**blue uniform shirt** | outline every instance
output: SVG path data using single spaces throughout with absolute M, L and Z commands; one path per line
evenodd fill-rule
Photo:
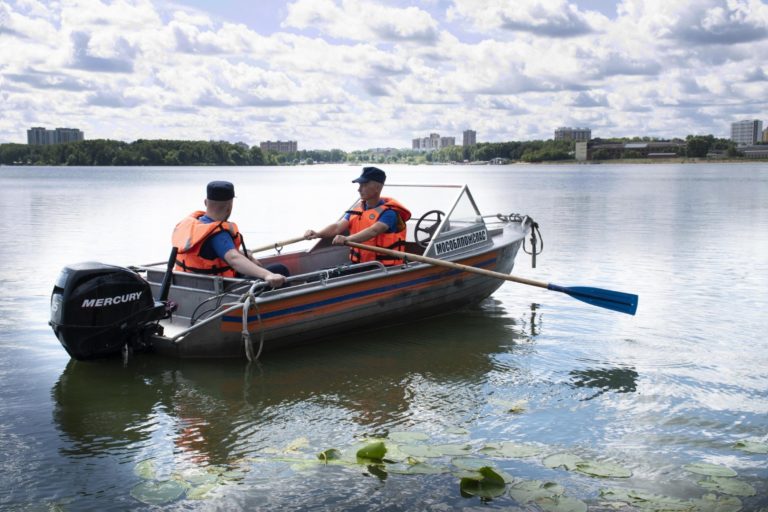
M 392 233 L 397 232 L 397 214 L 394 210 L 388 209 L 383 212 L 379 217 L 377 221 L 386 224 L 388 228 L 387 232 Z M 350 215 L 351 214 L 347 213 L 344 218 L 349 221 Z M 384 200 L 380 200 L 378 204 L 374 207 L 384 204 Z M 366 206 L 366 209 L 371 209 Z
M 231 235 L 227 231 L 223 231 L 206 240 L 200 250 L 200 256 L 207 259 L 214 259 L 217 257 L 224 260 L 224 255 L 230 250 L 236 248 Z M 198 219 L 204 223 L 209 224 L 207 223 L 217 222 L 206 215 L 204 215 Z

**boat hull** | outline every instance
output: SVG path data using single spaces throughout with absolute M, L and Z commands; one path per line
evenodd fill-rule
M 269 351 L 332 338 L 341 334 L 368 328 L 380 328 L 444 313 L 479 302 L 493 293 L 504 281 L 462 271 L 416 263 L 368 276 L 363 274 L 341 282 L 315 285 L 315 289 L 280 290 L 259 297 L 248 311 L 247 324 L 248 338 L 243 337 L 244 324 L 242 308 L 230 312 L 176 339 L 173 334 L 189 327 L 189 322 L 182 318 L 163 321 L 164 335 L 151 338 L 151 345 L 157 353 L 177 358 L 241 358 L 247 356 L 246 343 L 252 343 L 251 352 Z M 504 273 L 511 272 L 522 238 L 488 251 L 454 260 L 459 263 Z M 170 298 L 174 300 L 174 290 L 172 286 Z

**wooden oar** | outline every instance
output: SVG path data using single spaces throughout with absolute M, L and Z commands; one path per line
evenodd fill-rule
M 514 276 L 480 268 L 405 252 L 395 251 L 388 249 L 346 241 L 346 245 L 362 250 L 366 250 L 397 257 L 452 269 L 468 272 L 542 288 L 567 294 L 578 300 L 600 307 L 632 315 L 636 313 L 638 302 L 637 295 L 598 288 L 588 287 L 565 287 L 549 283 Z
M 254 249 L 248 249 L 248 253 L 255 253 L 260 252 L 272 249 L 277 250 L 287 245 L 290 245 L 302 241 L 307 240 L 302 236 L 276 242 L 266 245 L 258 247 Z M 165 263 L 164 261 L 141 265 L 144 267 L 148 267 L 155 266 Z
M 307 239 L 303 236 L 280 241 L 270 244 L 261 246 L 253 249 L 249 248 L 248 250 L 250 253 L 254 253 L 272 249 L 277 250 L 287 245 L 290 245 Z

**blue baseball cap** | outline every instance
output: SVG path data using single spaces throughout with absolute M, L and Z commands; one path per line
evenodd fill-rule
M 364 167 L 361 175 L 356 179 L 351 182 L 356 183 L 366 183 L 370 181 L 374 181 L 380 183 L 385 183 L 386 177 L 385 172 L 378 168 L 374 167 Z

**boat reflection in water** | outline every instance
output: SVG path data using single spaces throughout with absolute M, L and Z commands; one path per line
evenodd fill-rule
M 499 367 L 496 356 L 515 350 L 517 343 L 525 340 L 516 321 L 508 317 L 497 301 L 488 300 L 476 308 L 411 324 L 340 337 L 331 344 L 278 353 L 258 364 L 226 359 L 216 363 L 145 356 L 133 357 L 125 367 L 120 360 L 70 361 L 52 391 L 55 400 L 54 421 L 71 444 L 65 454 L 81 456 L 152 450 L 165 453 L 168 443 L 195 463 L 225 464 L 270 447 L 284 445 L 300 435 L 323 443 L 348 444 L 354 436 L 384 434 L 392 430 L 418 429 L 420 421 L 428 421 L 445 428 L 465 425 L 484 406 L 482 389 L 492 371 L 510 372 L 508 359 Z

